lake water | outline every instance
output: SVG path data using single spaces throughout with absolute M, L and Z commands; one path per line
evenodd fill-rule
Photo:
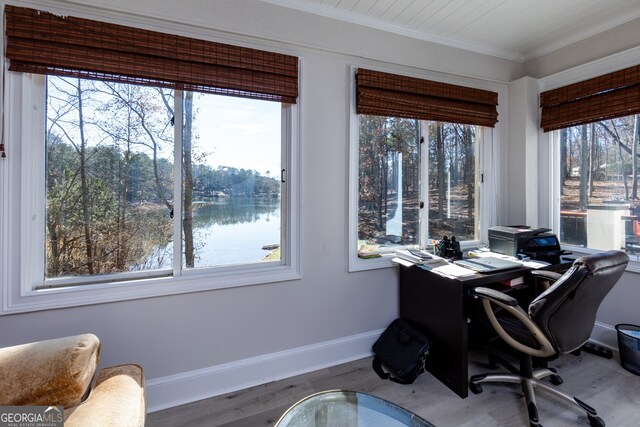
M 257 262 L 271 252 L 261 248 L 266 245 L 280 244 L 281 225 L 280 220 L 280 199 L 258 198 L 236 198 L 218 198 L 211 204 L 200 205 L 194 212 L 194 246 L 196 254 L 195 267 L 206 267 Z
M 280 200 L 271 198 L 245 197 L 238 197 L 228 198 L 216 198 L 206 202 L 195 203 L 193 226 L 195 258 L 195 267 L 210 267 L 259 262 L 272 251 L 261 249 L 267 245 L 279 245 L 281 233 Z M 168 243 L 161 251 L 166 254 L 161 263 L 161 268 L 171 268 L 172 243 Z M 185 262 L 183 258 L 183 268 Z

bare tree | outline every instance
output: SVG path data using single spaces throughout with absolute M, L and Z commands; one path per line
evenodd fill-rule
M 560 187 L 561 195 L 565 194 L 564 193 L 565 179 L 566 181 L 567 176 L 570 176 L 570 166 L 568 165 L 567 154 L 568 156 L 567 141 L 567 128 L 560 129 L 560 161 L 561 165 L 560 172 Z
M 588 202 L 588 197 L 589 167 L 589 154 L 588 133 L 588 129 L 587 125 L 581 125 L 581 150 L 580 173 L 580 200 L 579 205 L 581 210 L 586 210 Z
M 193 121 L 194 117 L 193 110 L 193 91 L 184 92 L 184 112 L 183 139 L 182 143 L 183 147 L 183 216 L 183 224 L 185 251 L 185 262 L 187 267 L 194 267 L 193 215 L 193 186 L 194 188 L 192 157 Z
M 86 257 L 85 264 L 89 274 L 94 274 L 94 268 L 93 245 L 91 229 L 91 220 L 89 186 L 87 168 L 88 164 L 87 147 L 87 141 L 85 133 L 85 127 L 82 79 L 67 79 L 62 81 L 69 87 L 63 88 L 58 88 L 58 92 L 66 97 L 61 108 L 56 112 L 57 116 L 52 120 L 52 124 L 66 140 L 75 150 L 78 156 L 79 164 L 77 172 L 80 179 L 81 215 L 82 226 L 84 234 L 83 238 L 84 242 L 84 252 Z M 78 132 L 78 139 L 74 138 L 68 131 L 71 122 Z M 66 119 L 70 115 L 76 115 L 76 119 Z
M 151 113 L 156 107 L 145 100 L 141 93 L 131 97 L 125 96 L 119 86 L 104 81 L 104 85 L 108 88 L 108 94 L 118 99 L 121 104 L 137 116 L 139 125 L 145 134 L 147 138 L 140 138 L 135 142 L 151 149 L 152 155 L 154 176 L 157 195 L 162 202 L 169 210 L 173 210 L 173 205 L 169 200 L 167 196 L 170 191 L 165 186 L 160 175 L 158 167 L 158 154 L 162 140 L 160 133 L 154 130 L 149 122 Z M 159 93 L 162 97 L 164 104 L 168 105 L 163 91 L 158 89 Z M 142 89 L 135 87 L 138 91 Z
M 607 125 L 607 123 L 603 121 L 597 123 L 611 136 L 617 145 L 620 164 L 620 171 L 623 178 L 623 182 L 625 190 L 625 198 L 628 199 L 629 197 L 629 192 L 627 175 L 625 172 L 625 164 L 623 154 L 623 148 L 628 154 L 633 151 L 627 147 L 622 143 L 622 139 L 619 134 L 618 129 L 614 120 L 609 120 Z
M 632 140 L 632 188 L 631 199 L 638 200 L 638 146 L 640 143 L 640 115 L 634 115 L 634 124 Z
M 438 219 L 444 219 L 444 211 L 446 187 L 445 176 L 445 159 L 446 161 L 444 142 L 445 139 L 444 134 L 444 127 L 441 122 L 437 122 L 435 127 L 436 151 L 436 155 L 438 186 Z
M 473 151 L 473 142 L 471 126 L 465 125 L 463 127 L 463 136 L 462 140 L 465 154 L 464 163 L 464 180 L 467 192 L 467 218 L 472 218 L 474 210 L 475 170 Z
M 598 163 L 596 160 L 596 155 L 597 149 L 596 144 L 596 140 L 595 123 L 591 123 L 589 127 L 590 127 L 590 138 L 589 161 L 589 197 L 593 197 L 594 193 L 594 177 L 596 173 L 598 167 Z

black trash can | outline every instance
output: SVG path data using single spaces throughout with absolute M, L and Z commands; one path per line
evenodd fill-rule
M 637 375 L 640 375 L 640 326 L 629 324 L 619 324 L 615 326 L 617 332 L 619 353 L 620 357 L 620 363 L 624 369 Z

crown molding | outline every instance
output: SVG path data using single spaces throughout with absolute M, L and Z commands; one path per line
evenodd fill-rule
M 590 26 L 580 33 L 560 39 L 541 48 L 535 49 L 525 54 L 524 55 L 524 60 L 528 61 L 550 53 L 573 44 L 607 31 L 634 20 L 640 17 L 640 9 L 634 12 L 614 20 L 610 20 L 600 25 Z
M 640 45 L 633 48 L 584 64 L 544 77 L 539 80 L 541 87 L 541 91 L 550 90 L 616 71 L 640 64 Z
M 640 10 L 606 22 L 600 25 L 590 26 L 583 31 L 560 39 L 541 47 L 525 53 L 462 41 L 451 38 L 436 35 L 421 31 L 409 29 L 399 25 L 382 22 L 366 16 L 335 8 L 331 8 L 318 3 L 299 0 L 260 0 L 260 1 L 283 7 L 290 8 L 328 18 L 364 26 L 420 40 L 462 49 L 522 63 L 539 57 L 614 28 L 624 24 L 640 17 Z
M 521 63 L 525 61 L 525 56 L 517 52 L 503 49 L 498 49 L 478 44 L 456 40 L 451 38 L 439 36 L 420 31 L 408 29 L 398 25 L 378 21 L 378 20 L 361 15 L 304 1 L 296 0 L 260 0 L 260 1 L 278 6 L 297 10 L 328 18 L 359 25 L 424 41 L 456 48 L 509 60 Z

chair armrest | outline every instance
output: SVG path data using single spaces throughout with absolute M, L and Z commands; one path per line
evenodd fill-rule
M 133 364 L 108 367 L 102 370 L 97 374 L 96 383 L 89 396 L 84 402 L 73 408 L 69 408 L 64 411 L 65 418 L 64 427 L 106 426 L 113 427 L 144 427 L 146 415 L 146 397 L 143 370 L 140 366 Z
M 0 349 L 0 405 L 9 405 L 60 406 L 69 407 L 79 403 L 89 388 L 99 361 L 100 345 L 98 338 L 91 334 L 85 334 L 8 347 Z
M 536 324 L 532 321 L 528 315 L 518 304 L 517 300 L 510 296 L 501 292 L 492 289 L 479 287 L 474 289 L 473 294 L 482 300 L 483 307 L 488 318 L 492 326 L 496 332 L 505 342 L 518 351 L 538 357 L 546 357 L 555 354 L 556 352 L 548 339 Z M 499 322 L 493 309 L 492 304 L 496 305 L 503 308 L 519 321 L 529 331 L 539 344 L 540 348 L 536 348 L 530 347 L 520 342 L 509 334 Z
M 472 293 L 476 296 L 490 300 L 497 303 L 501 303 L 511 307 L 518 307 L 518 301 L 514 298 L 504 293 L 490 288 L 480 287 L 473 289 Z
M 559 273 L 550 271 L 542 270 L 534 270 L 530 271 L 530 273 L 533 277 L 548 280 L 552 282 L 554 282 L 561 278 L 564 275 Z

